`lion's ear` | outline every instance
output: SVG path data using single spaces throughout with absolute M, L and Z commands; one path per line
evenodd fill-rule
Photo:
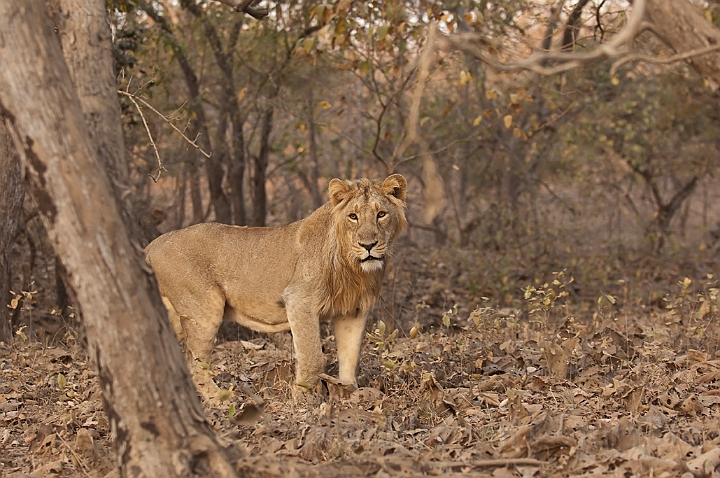
M 399 174 L 393 174 L 384 180 L 381 187 L 383 191 L 386 195 L 391 195 L 395 197 L 405 203 L 406 198 L 407 182 L 403 176 Z
M 346 198 L 347 194 L 350 190 L 348 183 L 339 179 L 335 178 L 329 182 L 328 189 L 329 195 L 331 201 L 334 207 Z

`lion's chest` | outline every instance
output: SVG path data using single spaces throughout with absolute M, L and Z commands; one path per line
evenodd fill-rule
M 325 290 L 321 297 L 320 312 L 321 316 L 330 318 L 340 316 L 354 316 L 366 312 L 371 308 L 379 293 L 381 280 L 376 274 L 364 274 L 336 274 L 325 283 Z

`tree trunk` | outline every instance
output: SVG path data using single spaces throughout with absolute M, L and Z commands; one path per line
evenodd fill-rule
M 203 23 L 205 33 L 223 77 L 222 85 L 223 93 L 223 114 L 225 118 L 229 118 L 232 126 L 232 148 L 224 148 L 224 139 L 225 127 L 220 128 L 224 134 L 218 138 L 224 149 L 226 161 L 219 161 L 228 165 L 228 180 L 230 187 L 228 194 L 232 208 L 233 223 L 237 225 L 245 225 L 247 221 L 245 206 L 244 193 L 245 153 L 243 127 L 244 119 L 241 113 L 233 73 L 233 50 L 237 43 L 242 25 L 242 18 L 237 18 L 231 28 L 230 36 L 227 47 L 223 49 L 218 33 L 214 26 L 208 19 L 203 8 L 196 4 L 194 0 L 182 0 L 181 4 Z
M 10 257 L 20 218 L 25 189 L 19 157 L 4 124 L 0 120 L 0 210 L 3 216 L 0 220 L 0 300 L 0 341 L 9 342 L 12 337 L 12 326 L 11 321 L 12 311 L 5 306 L 9 303 L 10 275 Z
M 701 11 L 687 0 L 649 0 L 645 7 L 647 15 L 653 25 L 653 29 L 665 43 L 678 53 L 704 48 L 720 43 L 720 30 L 707 20 Z M 687 62 L 706 79 L 714 83 L 715 87 L 720 86 L 720 53 L 716 52 L 689 58 Z
M 0 61 L 4 66 L 0 71 L 0 112 L 12 131 L 16 147 L 28 169 L 29 185 L 54 248 L 66 268 L 84 314 L 90 353 L 95 359 L 107 414 L 115 437 L 119 465 L 123 476 L 235 476 L 234 472 L 204 417 L 185 363 L 167 318 L 163 313 L 156 287 L 150 277 L 142 272 L 140 254 L 132 245 L 115 200 L 110 193 L 110 181 L 88 135 L 80 104 L 43 0 L 3 0 L 0 4 Z
M 245 165 L 245 153 L 243 123 L 245 123 L 238 112 L 233 115 L 231 120 L 232 128 L 233 148 L 234 152 L 228 172 L 228 181 L 231 187 L 230 198 L 233 209 L 233 214 L 234 224 L 239 225 L 243 225 L 247 224 L 247 216 L 245 204 L 244 187 Z
M 269 158 L 269 141 L 273 126 L 274 107 L 271 106 L 264 114 L 262 119 L 260 145 L 259 153 L 254 162 L 253 187 L 253 226 L 265 226 L 266 222 L 267 208 L 267 198 L 265 181 Z
M 117 119 L 121 115 L 117 89 L 114 59 L 111 40 L 111 32 L 107 25 L 107 16 L 104 2 L 81 0 L 47 0 L 47 5 L 60 40 L 65 60 L 77 90 L 88 131 L 98 157 L 108 174 L 115 198 L 119 205 L 122 218 L 135 244 L 139 247 L 145 247 L 157 234 L 154 224 L 150 225 L 150 220 L 137 220 L 147 218 L 146 212 L 136 209 L 139 202 L 132 194 L 128 164 L 125 154 L 123 130 Z
M 317 130 L 315 122 L 314 107 L 314 91 L 312 86 L 310 86 L 308 105 L 308 123 L 309 145 L 309 150 L 311 162 L 310 167 L 310 171 L 308 185 L 312 200 L 312 205 L 313 209 L 319 208 L 323 203 L 323 199 L 319 187 L 319 161 L 317 143 Z
M 138 4 L 142 10 L 156 22 L 157 22 L 167 35 L 171 46 L 181 68 L 186 85 L 188 89 L 190 100 L 189 104 L 196 117 L 194 128 L 191 130 L 193 138 L 198 137 L 197 143 L 205 152 L 210 152 L 211 148 L 208 125 L 201 100 L 199 82 L 197 77 L 187 57 L 180 46 L 167 19 L 156 11 L 151 3 L 144 0 L 139 0 Z M 221 162 L 213 155 L 205 159 L 206 171 L 211 204 L 215 212 L 215 220 L 222 223 L 230 223 L 232 219 L 229 201 L 222 188 L 224 173 Z M 191 171 L 191 181 L 195 180 Z M 193 195 L 193 205 L 196 205 Z
M 200 183 L 200 178 L 198 165 L 196 159 L 192 156 L 196 155 L 194 151 L 188 152 L 191 156 L 186 164 L 187 164 L 187 180 L 190 186 L 190 194 L 192 209 L 192 224 L 196 224 L 202 222 L 204 216 L 202 204 L 202 199 Z

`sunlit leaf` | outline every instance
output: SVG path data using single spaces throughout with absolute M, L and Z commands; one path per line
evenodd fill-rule
M 323 109 L 327 109 L 331 108 L 332 104 L 327 101 L 323 101 L 319 103 L 319 106 Z
M 388 25 L 382 25 L 378 27 L 376 32 L 378 41 L 380 41 L 384 40 L 388 33 L 389 27 Z
M 483 118 L 483 115 L 479 115 L 474 119 L 473 124 L 474 127 L 478 126 L 481 122 Z
M 512 115 L 506 115 L 503 119 L 503 120 L 505 127 L 509 129 L 512 125 L 513 121 L 513 119 Z
M 306 37 L 303 42 L 303 46 L 306 52 L 309 53 L 311 52 L 314 44 L 315 38 L 313 37 Z
M 419 332 L 419 324 L 416 324 L 410 329 L 410 333 L 409 334 L 412 339 L 416 338 Z

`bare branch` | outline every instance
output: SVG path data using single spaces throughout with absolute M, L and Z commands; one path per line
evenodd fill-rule
M 206 158 L 210 158 L 212 154 L 204 151 L 197 143 L 197 136 L 195 140 L 190 139 L 165 116 L 140 97 L 126 91 L 118 90 L 119 93 L 130 98 L 133 103 L 135 104 L 139 111 L 147 130 L 147 123 L 145 123 L 145 119 L 140 109 L 139 105 L 137 105 L 136 100 L 140 102 L 159 116 L 177 132 L 184 138 L 186 142 L 200 151 Z M 159 155 L 156 156 L 160 165 L 161 165 Z M 150 137 L 151 143 L 155 146 L 152 141 L 152 137 Z M 157 148 L 155 153 L 157 154 Z M 149 128 L 148 133 L 149 135 Z
M 404 158 L 393 165 L 395 171 L 401 165 L 410 161 L 417 159 L 426 155 L 434 156 L 435 155 L 446 151 L 458 144 L 466 142 L 470 142 L 475 136 L 475 133 L 465 138 L 455 140 L 444 146 L 435 150 L 423 152 L 419 154 L 414 155 Z
M 346 135 L 340 131 L 336 129 L 329 123 L 324 123 L 316 122 L 315 125 L 326 128 L 335 134 L 341 137 L 347 141 L 352 145 L 362 151 L 366 154 L 370 156 L 374 155 L 373 151 L 367 149 L 350 137 Z
M 641 61 L 656 64 L 668 64 L 673 63 L 719 50 L 720 50 L 720 45 L 716 44 L 707 47 L 695 49 L 665 58 L 657 58 L 641 54 L 631 54 L 617 60 L 612 66 L 610 72 L 613 77 L 618 68 L 623 64 L 634 61 Z
M 142 109 L 136 101 L 135 96 L 131 94 L 121 90 L 118 92 L 128 97 L 135 106 L 140 115 L 148 136 L 154 151 L 158 167 L 157 177 L 150 174 L 147 175 L 155 182 L 158 181 L 163 171 L 167 171 L 163 164 L 159 154 L 158 150 L 151 133 Z
M 568 52 L 570 34 L 562 46 L 565 51 L 537 51 L 526 58 L 518 61 L 502 62 L 493 58 L 481 48 L 484 39 L 477 33 L 462 33 L 438 38 L 441 48 L 455 48 L 473 55 L 496 71 L 511 71 L 526 70 L 545 75 L 552 75 L 573 69 L 587 63 L 606 58 L 616 59 L 609 72 L 614 76 L 619 67 L 629 62 L 638 61 L 656 64 L 669 64 L 703 55 L 720 50 L 720 45 L 716 44 L 694 49 L 665 58 L 658 58 L 634 52 L 632 44 L 638 34 L 643 31 L 648 30 L 659 36 L 653 25 L 643 20 L 646 0 L 636 0 L 626 26 L 608 42 L 586 52 Z M 575 8 L 583 6 L 587 3 L 581 0 Z
M 632 54 L 632 43 L 643 25 L 643 17 L 645 10 L 645 0 L 634 0 L 632 12 L 628 17 L 628 23 L 619 33 L 608 42 L 588 52 L 570 52 L 564 51 L 536 52 L 524 59 L 516 61 L 506 62 L 499 61 L 493 58 L 477 45 L 482 44 L 482 37 L 475 33 L 463 33 L 441 37 L 438 40 L 442 48 L 455 48 L 473 55 L 497 71 L 509 71 L 526 70 L 545 75 L 551 75 L 567 71 L 589 62 L 605 58 L 619 58 Z M 554 62 L 554 66 L 543 66 L 550 62 Z

